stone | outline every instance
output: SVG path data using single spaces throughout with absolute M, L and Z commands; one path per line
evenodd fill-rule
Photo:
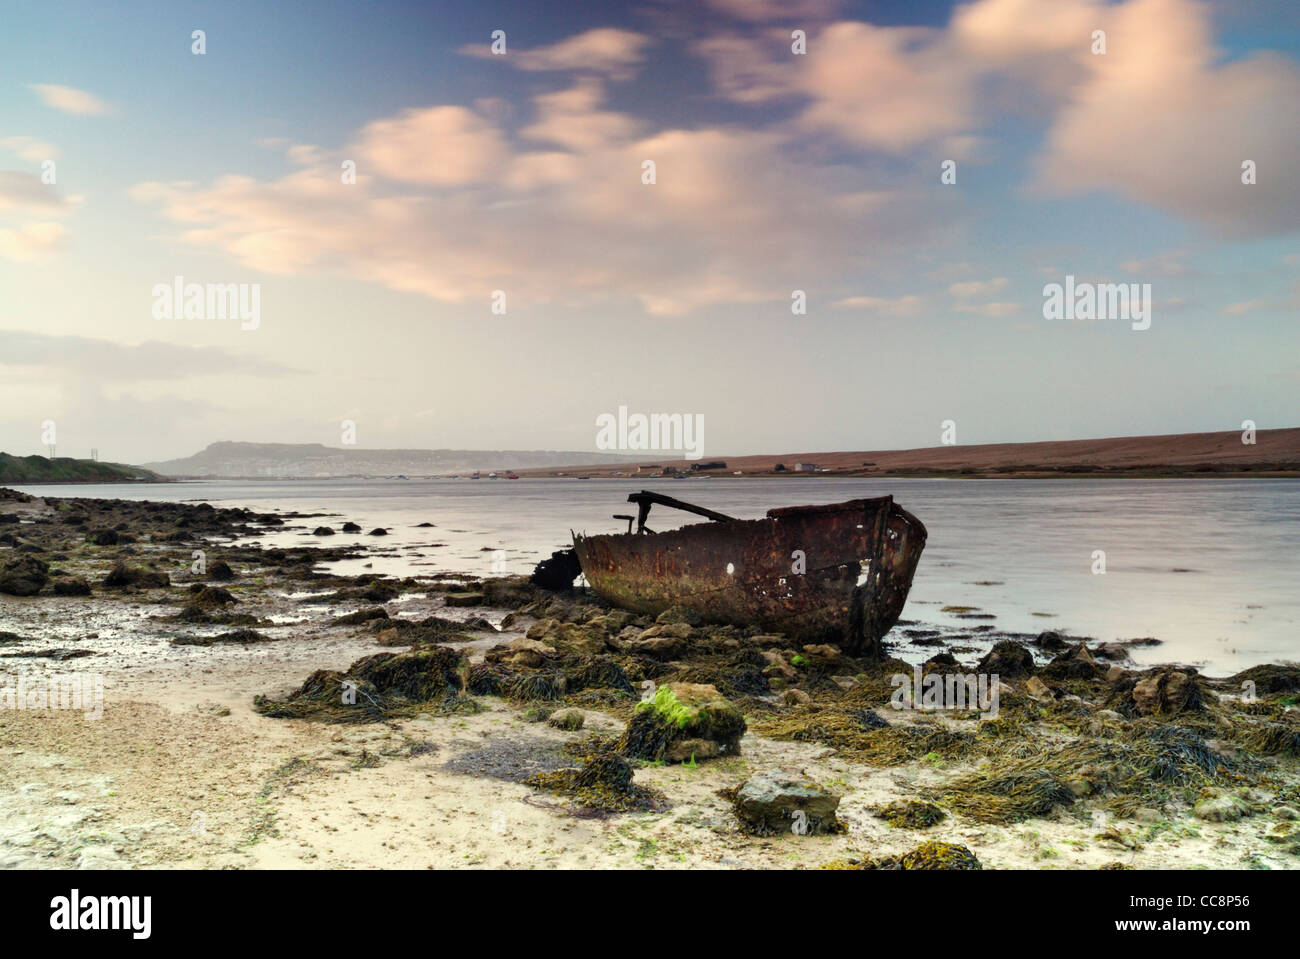
M 550 726 L 567 731 L 577 731 L 582 729 L 585 721 L 585 716 L 580 710 L 568 709 L 553 714 L 547 721 Z
M 786 705 L 803 705 L 811 702 L 811 697 L 805 691 L 795 688 L 785 690 L 781 698 Z
M 4 564 L 0 569 L 0 593 L 21 597 L 35 595 L 48 583 L 49 569 L 47 564 L 29 555 L 24 554 Z
M 1240 820 L 1244 815 L 1248 815 L 1250 807 L 1243 801 L 1234 796 L 1225 794 L 1201 799 L 1195 803 L 1192 812 L 1194 816 L 1208 822 L 1227 822 Z
M 749 779 L 736 790 L 733 801 L 733 808 L 744 830 L 759 835 L 802 835 L 841 832 L 843 828 L 835 816 L 841 799 L 798 771 L 786 768 L 761 771 Z
M 449 592 L 445 594 L 445 602 L 448 607 L 471 607 L 483 605 L 484 600 L 484 596 L 482 592 L 474 591 L 466 591 L 464 592 Z
M 1185 711 L 1199 711 L 1204 709 L 1203 699 L 1194 678 L 1186 673 L 1174 670 L 1167 670 L 1138 681 L 1132 691 L 1133 707 L 1141 716 L 1172 715 Z
M 1049 700 L 1054 698 L 1054 695 L 1042 680 L 1035 676 L 1029 679 L 1025 684 L 1025 692 L 1032 698 L 1042 700 Z
M 980 660 L 977 668 L 980 673 L 997 675 L 1001 677 L 1014 677 L 1032 675 L 1035 668 L 1032 653 L 1021 644 L 1008 640 L 996 642 L 991 651 Z

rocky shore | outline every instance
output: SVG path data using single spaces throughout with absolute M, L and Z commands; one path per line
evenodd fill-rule
M 552 593 L 520 577 L 335 575 L 330 563 L 381 554 L 384 531 L 358 517 L 271 514 L 197 504 L 37 498 L 0 489 L 0 817 L 0 866 L 83 867 L 874 868 L 1300 868 L 1300 666 L 1260 666 L 1219 679 L 1178 664 L 1137 669 L 1125 644 L 1099 643 L 1053 631 L 1030 637 L 1000 633 L 971 610 L 969 630 L 943 631 L 904 621 L 886 639 L 910 660 L 867 661 L 757 630 L 707 625 L 676 609 L 652 619 L 609 607 L 585 589 Z M 930 704 L 923 691 L 975 674 L 997 679 L 978 702 Z M 260 538 L 289 531 L 302 545 L 267 547 Z M 357 534 L 336 546 L 333 529 Z

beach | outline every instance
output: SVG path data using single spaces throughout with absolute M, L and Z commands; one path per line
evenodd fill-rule
M 985 868 L 1296 868 L 1300 668 L 1279 662 L 1201 672 L 1143 636 L 1087 641 L 1051 619 L 1036 633 L 991 626 L 981 609 L 952 603 L 941 631 L 910 606 L 888 639 L 891 661 L 869 662 L 753 629 L 693 622 L 689 615 L 637 616 L 610 607 L 586 589 L 557 594 L 531 586 L 522 572 L 451 562 L 395 567 L 390 542 L 411 531 L 360 523 L 350 536 L 339 512 L 214 506 L 191 502 L 10 495 L 0 502 L 0 571 L 23 565 L 40 583 L 33 595 L 0 595 L 0 683 L 40 692 L 74 675 L 102 682 L 102 700 L 70 708 L 0 709 L 0 746 L 8 773 L 0 787 L 0 864 L 10 868 L 194 867 L 199 868 L 811 868 L 887 862 L 934 841 L 964 848 Z M 647 683 L 681 692 L 710 686 L 745 723 L 733 748 L 646 760 L 629 751 Z M 834 828 L 764 832 L 738 818 L 737 788 L 781 770 L 838 799 Z M 998 716 L 967 709 L 896 709 L 898 677 L 954 670 L 998 673 Z M 566 791 L 564 774 L 603 763 L 626 764 L 633 778 L 607 794 Z M 375 672 L 375 665 L 415 670 L 400 694 Z M 345 709 L 334 694 L 352 680 L 362 695 Z M 439 540 L 437 509 L 421 534 Z

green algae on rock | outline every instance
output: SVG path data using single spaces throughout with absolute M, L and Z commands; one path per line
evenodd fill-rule
M 705 759 L 724 754 L 734 755 L 739 752 L 740 740 L 746 730 L 745 719 L 737 707 L 722 696 L 714 686 L 690 683 L 671 683 L 658 687 L 650 700 L 639 704 L 620 742 L 620 752 L 631 757 L 651 761 L 685 762 L 692 758 Z

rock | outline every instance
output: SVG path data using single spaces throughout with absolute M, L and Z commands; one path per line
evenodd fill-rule
M 839 675 L 829 677 L 832 681 L 843 690 L 850 690 L 855 688 L 859 685 L 859 681 L 854 676 Z
M 1131 656 L 1128 649 L 1124 644 L 1113 642 L 1105 642 L 1098 645 L 1094 652 L 1097 657 L 1114 662 L 1132 662 Z
M 484 596 L 482 592 L 474 591 L 466 592 L 449 592 L 445 594 L 445 602 L 448 607 L 471 607 L 483 605 L 484 601 Z
M 697 738 L 676 741 L 668 747 L 666 758 L 669 762 L 682 763 L 696 762 L 717 757 L 721 752 L 720 747 L 714 741 Z
M 670 660 L 674 658 L 684 650 L 686 645 L 682 640 L 669 636 L 659 636 L 648 638 L 638 638 L 622 643 L 624 651 L 631 654 L 641 654 L 648 655 L 661 660 Z
M 782 660 L 766 667 L 762 670 L 762 674 L 766 677 L 771 678 L 780 678 L 786 680 L 792 680 L 798 678 L 798 670 Z
M 811 697 L 805 692 L 795 687 L 784 692 L 782 696 L 782 701 L 787 705 L 803 705 L 811 702 Z
M 372 529 L 368 535 L 373 536 L 385 536 L 389 534 L 385 528 L 376 528 Z
M 1132 692 L 1132 704 L 1136 712 L 1141 716 L 1172 715 L 1185 711 L 1199 711 L 1204 709 L 1203 699 L 1194 677 L 1184 672 L 1167 670 L 1136 682 Z
M 483 581 L 478 588 L 483 593 L 485 604 L 500 608 L 518 608 L 526 604 L 534 598 L 536 592 L 524 577 L 512 576 L 491 578 Z
M 619 749 L 624 755 L 654 761 L 681 756 L 681 748 L 674 750 L 675 745 L 687 740 L 700 739 L 716 744 L 718 754 L 734 754 L 739 752 L 740 740 L 746 729 L 745 721 L 739 709 L 719 693 L 714 685 L 687 683 L 671 683 L 658 687 L 652 700 L 639 704 L 620 741 Z M 696 747 L 694 751 L 698 760 L 704 747 Z
M 1026 682 L 1024 687 L 1026 694 L 1035 699 L 1040 700 L 1050 700 L 1055 698 L 1052 692 L 1040 678 L 1033 676 Z
M 191 603 L 198 608 L 204 610 L 220 609 L 227 605 L 238 602 L 226 588 L 205 586 L 192 597 Z
M 512 654 L 505 658 L 512 665 L 533 668 L 538 668 L 544 664 L 548 656 L 554 656 L 556 652 L 555 648 L 537 640 L 520 637 L 507 644 L 507 648 Z
M 826 644 L 811 644 L 802 646 L 802 652 L 810 655 L 838 659 L 841 655 L 840 648 Z
M 1250 808 L 1248 804 L 1232 795 L 1225 794 L 1201 799 L 1195 803 L 1192 812 L 1194 816 L 1208 822 L 1223 822 L 1236 821 L 1249 814 Z
M 1067 641 L 1061 633 L 1054 631 L 1044 631 L 1032 642 L 1044 651 L 1055 652 L 1066 649 L 1068 645 Z
M 1272 810 L 1273 815 L 1277 820 L 1294 821 L 1300 818 L 1300 811 L 1291 806 L 1283 805 L 1277 805 Z
M 571 655 L 597 655 L 606 651 L 607 639 L 602 633 L 574 623 L 564 623 L 554 619 L 543 619 L 533 624 L 526 633 L 527 638 L 540 640 L 552 646 L 559 652 Z
M 753 776 L 734 792 L 733 808 L 744 829 L 756 835 L 801 835 L 842 832 L 843 828 L 836 817 L 840 797 L 831 793 L 798 771 L 783 768 L 763 771 Z
M 1105 680 L 1109 683 L 1114 684 L 1123 680 L 1127 675 L 1127 671 L 1119 666 L 1116 665 L 1109 668 L 1105 676 Z
M 375 620 L 381 620 L 390 619 L 387 611 L 381 607 L 371 607 L 335 618 L 329 625 L 360 625 Z
M 47 582 L 49 577 L 49 568 L 47 564 L 29 555 L 24 554 L 4 564 L 0 569 L 0 593 L 16 596 L 35 596 Z
M 211 566 L 207 574 L 207 578 L 214 581 L 230 581 L 235 578 L 235 574 L 232 568 L 224 561 L 218 561 Z
M 1102 709 L 1095 714 L 1098 719 L 1110 722 L 1122 722 L 1124 717 L 1119 713 L 1110 709 Z
M 703 621 L 701 616 L 696 611 L 679 606 L 672 606 L 660 613 L 656 618 L 656 624 L 683 624 L 693 627 L 701 625 Z
M 171 586 L 168 574 L 137 568 L 130 568 L 124 562 L 118 561 L 103 582 L 104 586 L 111 588 L 124 588 L 128 586 L 147 587 Z
M 547 721 L 550 726 L 567 731 L 577 731 L 582 729 L 585 719 L 584 715 L 580 710 L 570 709 L 553 714 Z
M 344 533 L 361 533 L 362 527 L 356 523 L 348 521 L 341 528 Z
M 53 591 L 56 596 L 86 596 L 91 595 L 91 587 L 85 579 L 79 578 L 59 579 L 53 583 Z
M 1032 675 L 1035 667 L 1032 653 L 1020 644 L 1006 639 L 996 643 L 988 654 L 981 659 L 977 668 L 980 673 L 995 674 L 1001 677 L 1014 677 Z
M 685 623 L 670 623 L 668 624 L 658 624 L 645 630 L 640 634 L 639 639 L 643 640 L 664 637 L 679 639 L 685 639 L 690 637 L 694 631 L 692 627 Z
M 319 526 L 313 532 L 313 536 L 330 536 L 335 535 L 335 531 L 331 528 L 327 526 Z
M 581 566 L 573 549 L 569 548 L 554 551 L 549 559 L 540 561 L 535 567 L 530 577 L 530 583 L 544 589 L 555 591 L 566 591 L 572 588 L 573 582 L 581 572 Z
M 119 534 L 114 530 L 108 529 L 92 531 L 88 536 L 88 541 L 94 545 L 101 546 L 111 546 L 119 544 Z

